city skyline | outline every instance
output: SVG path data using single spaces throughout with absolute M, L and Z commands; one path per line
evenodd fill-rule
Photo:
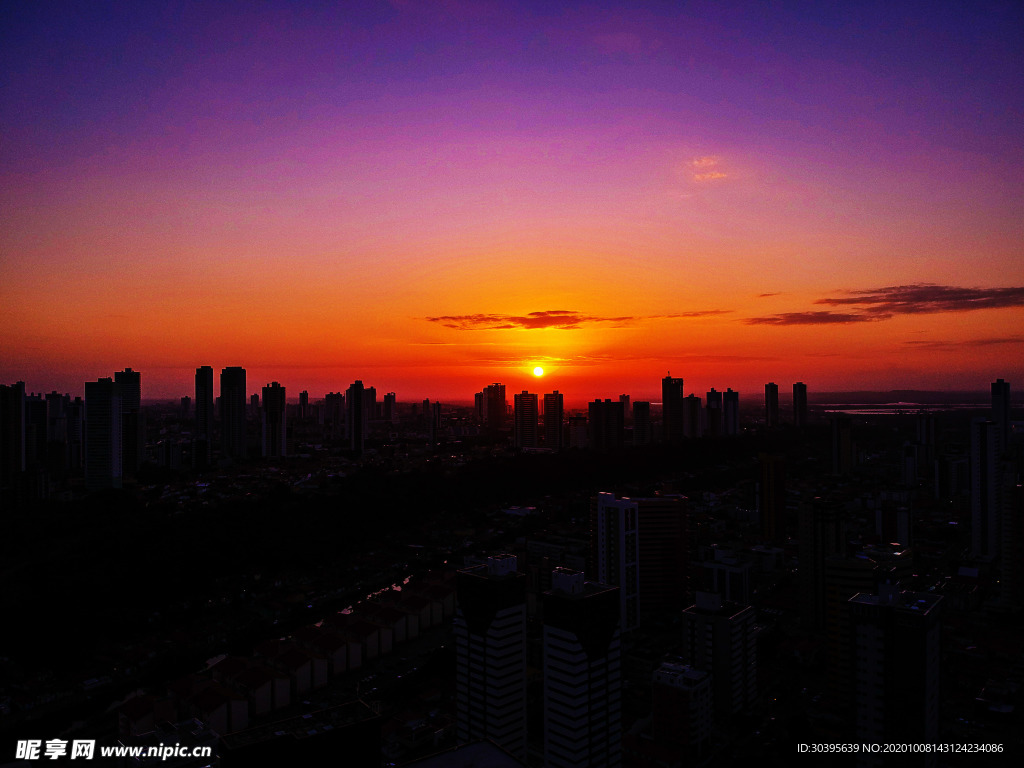
M 503 382 L 510 392 L 563 392 L 570 407 L 627 392 L 636 400 L 659 401 L 658 381 L 669 374 L 686 379 L 686 393 L 737 390 L 742 402 L 761 398 L 766 382 L 806 382 L 810 392 L 901 389 L 968 390 L 1024 377 L 1024 252 L 1022 248 L 1024 71 L 1020 39 L 1024 10 L 1013 4 L 823 7 L 786 3 L 759 10 L 744 4 L 650 4 L 603 9 L 520 2 L 418 4 L 394 1 L 339 8 L 84 5 L 12 7 L 0 36 L 4 141 L 0 151 L 0 199 L 7 225 L 0 230 L 0 299 L 9 321 L 0 355 L 0 380 L 81 396 L 85 384 L 128 366 L 144 374 L 144 399 L 193 395 L 196 367 L 245 367 L 253 389 L 273 381 L 316 397 L 362 379 L 408 400 L 468 401 L 485 382 Z

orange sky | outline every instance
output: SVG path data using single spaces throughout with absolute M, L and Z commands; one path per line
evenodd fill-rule
M 24 10 L 5 33 L 0 192 L 0 298 L 6 323 L 0 361 L 1 380 L 80 394 L 85 382 L 129 366 L 142 371 L 146 397 L 190 395 L 195 367 L 243 365 L 252 392 L 271 379 L 316 397 L 359 379 L 404 399 L 468 400 L 488 382 L 503 381 L 511 391 L 560 389 L 572 403 L 624 393 L 657 400 L 664 373 L 685 377 L 688 392 L 730 387 L 759 398 L 764 382 L 806 381 L 812 390 L 923 388 L 981 389 L 998 376 L 1024 384 L 1024 168 L 1019 129 L 1024 107 L 1019 45 L 1005 19 L 937 14 L 916 20 L 921 35 L 898 52 L 884 30 L 888 17 L 866 9 L 842 35 L 831 19 L 783 8 L 770 25 L 737 9 L 582 11 L 572 19 L 530 3 L 496 3 L 485 11 L 455 3 L 445 12 L 383 4 L 272 20 L 236 9 L 211 11 L 180 32 L 174 20 L 131 17 L 54 21 Z M 167 49 L 153 60 L 145 35 L 160 33 Z M 548 370 L 542 382 L 529 374 L 536 363 Z

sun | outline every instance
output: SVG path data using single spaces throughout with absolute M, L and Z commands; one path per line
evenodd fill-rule
M 544 370 L 542 367 L 538 366 L 533 369 L 533 373 L 535 377 L 540 377 L 544 375 Z

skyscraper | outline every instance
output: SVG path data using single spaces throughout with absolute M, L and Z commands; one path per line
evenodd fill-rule
M 697 438 L 703 436 L 705 431 L 704 426 L 705 421 L 701 398 L 692 394 L 682 399 L 683 421 L 683 433 L 686 438 Z
M 997 447 L 1001 456 L 1009 441 L 1010 411 L 1011 404 L 1009 383 L 1000 378 L 991 384 L 991 419 L 999 430 Z
M 110 378 L 103 378 L 93 382 L 85 382 L 85 474 L 87 487 L 92 490 L 104 488 L 120 488 L 122 484 L 122 412 L 120 391 L 117 384 Z
M 133 476 L 142 462 L 144 450 L 144 426 L 142 422 L 141 403 L 141 373 L 127 368 L 114 374 L 114 379 L 121 394 L 122 454 L 122 470 L 125 475 Z
M 275 382 L 262 387 L 261 438 L 262 452 L 263 458 L 277 458 L 287 456 L 286 434 L 287 430 L 286 395 L 286 388 Z
M 902 592 L 892 585 L 882 585 L 877 595 L 863 593 L 855 595 L 848 603 L 853 634 L 852 644 L 857 650 L 852 659 L 854 681 L 855 735 L 857 742 L 882 744 L 888 742 L 932 744 L 938 740 L 940 633 L 938 616 L 942 598 L 929 593 Z M 900 764 L 929 766 L 937 763 L 936 752 L 903 754 Z M 888 765 L 883 755 L 863 752 L 858 754 L 858 765 Z
M 728 387 L 726 391 L 723 395 L 723 434 L 730 436 L 735 436 L 739 434 L 739 396 L 737 392 Z
M 197 441 L 205 441 L 208 451 L 213 443 L 214 398 L 213 387 L 213 368 L 209 366 L 202 366 L 195 369 L 195 425 L 194 436 Z
M 674 378 L 668 375 L 662 379 L 662 408 L 663 432 L 665 441 L 675 443 L 681 442 L 684 436 L 683 400 L 684 396 L 684 383 L 681 377 Z
M 803 427 L 807 424 L 808 411 L 807 388 L 803 382 L 796 382 L 793 386 L 793 392 L 794 426 L 799 427 Z
M 26 468 L 25 453 L 25 384 L 20 381 L 12 385 L 0 385 L 0 510 L 9 510 L 20 506 L 22 502 L 21 493 L 23 474 Z
M 712 388 L 706 393 L 706 406 L 705 431 L 708 436 L 713 437 L 720 437 L 723 433 L 722 393 Z
M 633 446 L 649 445 L 652 441 L 652 434 L 650 410 L 650 401 L 634 401 L 632 414 L 633 420 Z
M 1003 500 L 1003 470 L 1000 451 L 1000 428 L 995 422 L 980 417 L 972 421 L 970 428 L 971 476 L 972 553 L 979 557 L 997 557 L 998 550 Z
M 621 631 L 628 632 L 635 629 L 639 621 L 641 584 L 640 579 L 640 543 L 638 503 L 630 499 L 616 499 L 614 493 L 600 492 L 594 501 L 592 517 L 592 561 L 598 582 L 620 588 L 618 592 Z
M 462 743 L 482 739 L 490 739 L 520 759 L 526 755 L 526 575 L 517 571 L 517 557 L 504 554 L 489 557 L 487 563 L 457 571 L 458 608 L 454 622 L 456 645 L 456 700 L 458 741 Z
M 504 427 L 507 405 L 505 390 L 505 384 L 495 383 L 483 388 L 485 415 L 485 425 L 489 430 L 496 431 Z
M 771 427 L 775 427 L 779 425 L 779 398 L 778 385 L 774 383 L 767 383 L 765 387 L 766 426 Z
M 624 446 L 624 415 L 622 402 L 605 399 L 604 401 L 598 400 L 588 403 L 588 427 L 589 439 L 588 444 L 591 449 L 603 451 L 621 450 Z
M 228 457 L 240 460 L 246 458 L 247 448 L 246 398 L 246 370 L 241 367 L 227 367 L 222 370 L 220 378 L 220 400 L 222 447 L 224 452 Z
M 516 448 L 536 448 L 538 444 L 538 400 L 536 394 L 532 394 L 524 390 L 523 392 L 514 396 L 514 437 Z
M 362 380 L 355 380 L 345 393 L 346 419 L 346 429 L 349 440 L 350 450 L 360 454 L 364 449 L 367 424 L 366 414 L 365 391 Z
M 684 660 L 695 668 L 711 672 L 715 711 L 723 715 L 730 715 L 744 711 L 753 705 L 756 698 L 756 646 L 755 613 L 752 607 L 724 601 L 718 594 L 698 591 L 695 604 L 683 612 L 682 633 Z
M 564 414 L 563 395 L 556 390 L 544 395 L 544 444 L 547 449 L 554 451 L 560 451 L 564 446 L 564 431 L 563 422 Z
M 618 589 L 609 585 L 584 581 L 584 573 L 558 567 L 552 574 L 552 589 L 543 595 L 544 750 L 545 765 L 554 768 L 612 768 L 621 764 L 621 655 L 618 623 L 619 609 Z

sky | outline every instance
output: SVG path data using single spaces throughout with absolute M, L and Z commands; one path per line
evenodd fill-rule
M 684 377 L 687 393 L 730 387 L 759 398 L 765 382 L 806 381 L 809 390 L 983 389 L 998 376 L 1024 386 L 1024 6 L 1018 2 L 692 2 L 585 3 L 473 1 L 143 3 L 4 3 L 0 30 L 0 382 L 26 381 L 27 390 L 82 393 L 85 383 L 128 366 L 141 371 L 145 398 L 191 395 L 196 366 L 245 366 L 251 392 L 272 380 L 316 398 L 359 380 L 407 400 L 467 401 L 490 382 L 505 382 L 508 392 L 561 390 L 571 404 L 620 394 L 658 401 L 662 376 Z

